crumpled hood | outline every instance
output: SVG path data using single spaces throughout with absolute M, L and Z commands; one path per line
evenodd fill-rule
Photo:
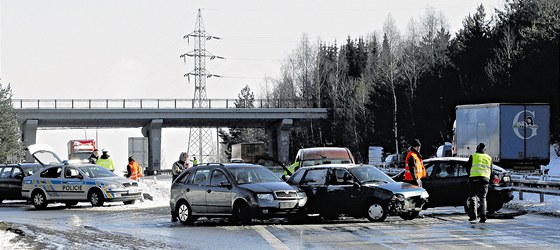
M 396 182 L 392 183 L 389 183 L 381 185 L 379 187 L 393 192 L 394 193 L 400 193 L 404 195 L 405 197 L 409 197 L 418 195 L 422 195 L 423 192 L 426 192 L 424 188 L 414 185 L 408 183 L 400 182 Z
M 252 191 L 256 193 L 272 193 L 273 191 L 286 190 L 294 190 L 299 191 L 299 190 L 284 182 L 265 182 L 261 183 L 257 183 L 245 184 L 238 185 L 241 187 Z

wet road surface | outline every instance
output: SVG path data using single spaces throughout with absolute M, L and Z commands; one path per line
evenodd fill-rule
M 168 207 L 164 206 L 148 208 L 131 208 L 118 203 L 109 203 L 101 208 L 93 208 L 87 203 L 79 203 L 77 207 L 68 209 L 63 206 L 50 205 L 46 210 L 36 210 L 30 205 L 24 203 L 0 204 L 0 220 L 10 224 L 15 228 L 22 230 L 25 237 L 17 237 L 31 248 L 40 249 L 106 249 L 110 248 L 129 249 L 216 249 L 220 248 L 251 249 L 379 249 L 416 249 L 420 248 L 437 249 L 494 248 L 526 248 L 545 249 L 556 248 L 560 238 L 560 218 L 533 214 L 518 216 L 513 219 L 490 219 L 485 223 L 470 224 L 461 208 L 445 208 L 429 209 L 421 213 L 425 216 L 408 222 L 398 217 L 389 217 L 385 222 L 372 223 L 364 219 L 343 218 L 335 221 L 326 221 L 314 220 L 304 224 L 291 224 L 282 219 L 263 221 L 255 220 L 253 225 L 247 226 L 230 225 L 226 219 L 199 219 L 194 225 L 186 226 L 176 222 L 171 222 Z

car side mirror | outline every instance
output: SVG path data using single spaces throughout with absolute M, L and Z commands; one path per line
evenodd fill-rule
M 286 181 L 292 176 L 288 175 L 282 175 L 282 179 L 285 181 Z
M 19 173 L 15 175 L 14 178 L 19 179 L 23 179 L 24 177 L 25 176 L 21 173 Z

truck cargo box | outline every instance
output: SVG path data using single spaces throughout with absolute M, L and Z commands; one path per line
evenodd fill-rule
M 486 151 L 493 159 L 494 163 L 505 168 L 524 170 L 533 170 L 538 169 L 540 165 L 545 165 L 549 163 L 550 113 L 550 106 L 546 104 L 525 104 L 491 103 L 492 104 L 461 105 L 456 107 L 455 144 L 457 156 L 468 157 L 475 152 L 476 146 L 480 143 L 486 144 Z

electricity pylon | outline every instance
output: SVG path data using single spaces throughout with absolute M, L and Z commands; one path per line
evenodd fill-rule
M 206 41 L 212 39 L 220 39 L 219 37 L 211 36 L 205 31 L 201 12 L 199 8 L 194 32 L 182 37 L 189 42 L 189 37 L 194 37 L 194 51 L 183 54 L 180 56 L 186 62 L 186 56 L 194 57 L 194 70 L 184 75 L 190 83 L 190 75 L 194 76 L 195 86 L 193 108 L 209 108 L 209 104 L 206 92 L 206 79 L 212 77 L 221 77 L 210 73 L 206 69 L 206 58 L 215 59 L 226 59 L 222 57 L 213 55 L 205 50 L 205 45 Z M 199 163 L 217 162 L 218 158 L 216 156 L 217 150 L 214 145 L 213 134 L 213 128 L 203 127 L 199 128 L 190 128 L 187 152 L 192 156 L 197 157 Z

